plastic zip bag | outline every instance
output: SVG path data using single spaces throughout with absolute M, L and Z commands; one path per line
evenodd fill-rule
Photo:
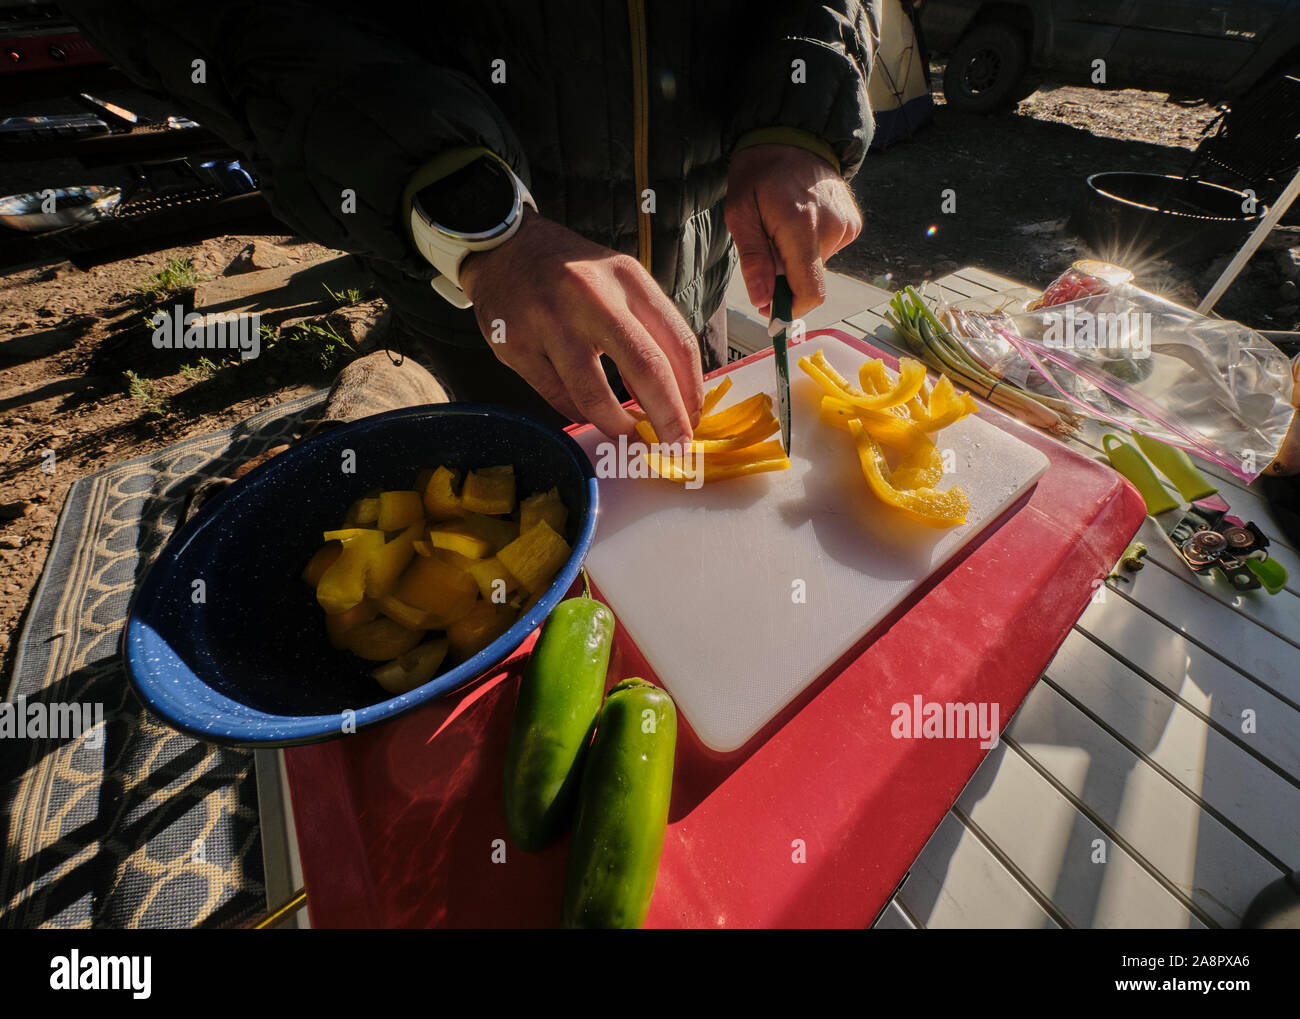
M 979 312 L 959 304 L 945 310 L 968 350 L 995 373 L 1033 391 L 1058 393 L 1087 415 L 1188 450 L 1250 482 L 1265 469 L 1282 445 L 1293 416 L 1294 369 L 1286 357 L 1264 337 L 1240 323 L 1204 317 L 1125 282 L 1078 299 L 1030 310 L 1019 300 L 998 312 Z

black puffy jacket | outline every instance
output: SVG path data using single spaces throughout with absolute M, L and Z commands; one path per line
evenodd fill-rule
M 428 287 L 434 272 L 411 247 L 405 232 L 402 193 L 415 172 L 439 152 L 479 144 L 503 156 L 529 185 L 541 213 L 606 246 L 641 258 L 697 332 L 721 302 L 734 259 L 722 209 L 729 158 L 739 139 L 756 130 L 780 128 L 833 155 L 847 177 L 860 166 L 872 134 L 866 87 L 873 52 L 874 12 L 855 0 L 476 0 L 426 3 L 260 0 L 69 0 L 63 5 L 119 67 L 143 85 L 168 92 L 193 116 L 246 155 L 280 218 L 314 241 L 364 257 L 391 304 L 415 324 L 454 342 L 480 342 L 471 312 L 452 309 Z M 654 190 L 654 214 L 642 214 L 640 197 L 646 187 Z M 343 190 L 356 192 L 356 212 L 344 213 Z

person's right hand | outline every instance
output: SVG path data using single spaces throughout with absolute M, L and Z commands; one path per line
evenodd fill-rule
M 527 209 L 517 234 L 496 249 L 470 254 L 461 265 L 460 282 L 473 303 L 479 326 L 499 360 L 514 370 L 557 410 L 575 421 L 589 421 L 609 436 L 633 431 L 636 420 L 618 403 L 598 359 L 603 351 L 615 362 L 629 390 L 649 417 L 661 443 L 688 443 L 703 400 L 701 361 L 696 337 L 670 300 L 637 260 L 598 245 Z M 499 323 L 504 324 L 504 342 L 491 342 Z

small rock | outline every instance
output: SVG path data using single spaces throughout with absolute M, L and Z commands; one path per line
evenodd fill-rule
M 51 437 L 66 437 L 70 434 L 67 429 L 57 428 L 52 428 L 50 433 Z
M 47 307 L 43 307 L 39 309 L 38 308 L 35 314 L 39 317 L 44 318 L 53 318 L 57 313 L 52 309 Z
M 299 260 L 285 249 L 266 241 L 256 240 L 246 246 L 227 266 L 223 274 L 228 276 L 263 269 L 276 268 L 295 263 Z
M 0 535 L 0 547 L 12 549 L 16 549 L 21 548 L 23 544 L 23 540 L 20 536 L 12 535 Z
M 52 494 L 52 490 L 47 488 L 37 491 L 32 498 L 37 501 L 43 501 L 49 498 Z

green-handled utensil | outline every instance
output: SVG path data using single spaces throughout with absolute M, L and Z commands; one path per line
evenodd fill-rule
M 789 391 L 789 373 L 787 329 L 793 318 L 792 311 L 793 295 L 786 277 L 776 274 L 771 308 L 772 312 L 769 329 L 773 339 L 777 379 L 777 406 L 784 447 L 788 458 L 791 451 L 791 415 Z

